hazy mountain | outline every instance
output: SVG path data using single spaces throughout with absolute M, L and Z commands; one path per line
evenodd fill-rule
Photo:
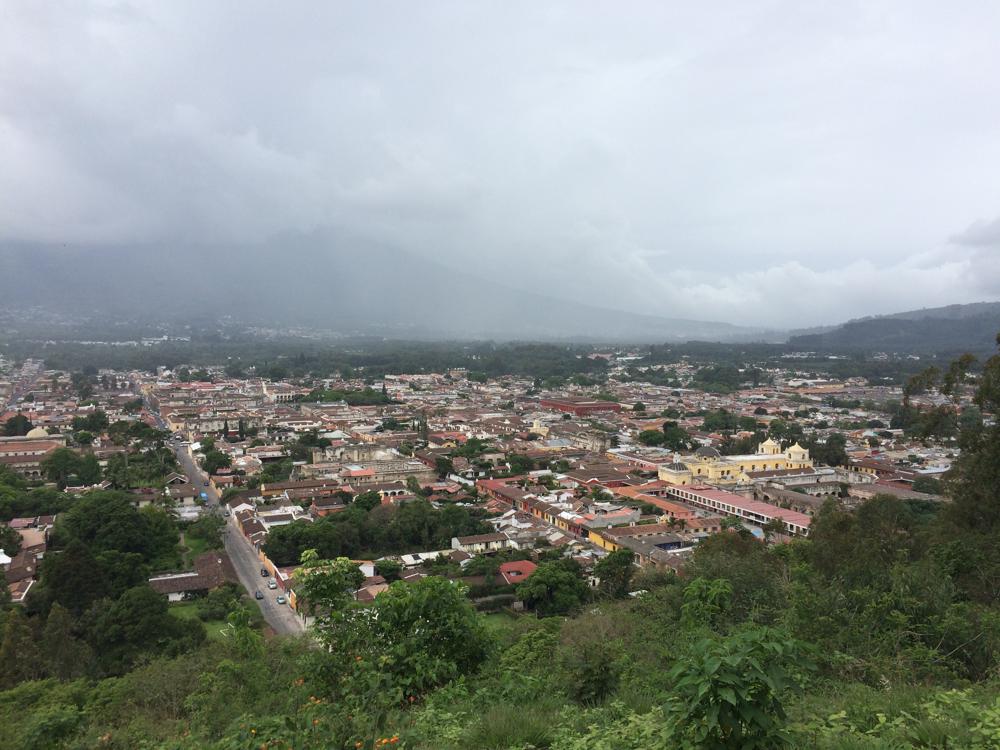
M 744 341 L 776 336 L 773 332 L 721 323 L 641 315 L 602 307 L 599 299 L 567 300 L 512 289 L 417 257 L 397 249 L 326 234 L 285 236 L 263 245 L 170 246 L 166 245 L 73 247 L 9 244 L 0 248 L 0 295 L 6 304 L 35 306 L 83 315 L 120 319 L 183 319 L 192 315 L 232 315 L 259 325 L 310 325 L 348 333 L 359 332 L 398 336 L 655 341 L 686 340 Z
M 979 302 L 966 304 L 956 304 L 934 308 L 925 308 L 884 315 L 856 319 L 848 322 L 857 322 L 879 318 L 913 320 L 931 319 L 936 320 L 959 320 L 1000 314 L 1000 302 Z
M 989 352 L 994 350 L 997 333 L 1000 329 L 1000 302 L 983 302 L 923 309 L 852 320 L 827 330 L 809 333 L 793 331 L 789 339 L 789 345 L 808 350 L 852 349 L 922 352 Z

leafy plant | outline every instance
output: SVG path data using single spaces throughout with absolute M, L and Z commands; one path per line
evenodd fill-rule
M 802 660 L 802 648 L 782 632 L 768 628 L 751 628 L 719 640 L 704 639 L 697 643 L 689 654 L 681 658 L 670 673 L 674 691 L 670 709 L 681 735 L 695 746 L 717 748 L 721 750 L 762 750 L 783 744 L 786 715 L 783 700 L 787 691 L 795 685 L 792 675 L 791 663 Z

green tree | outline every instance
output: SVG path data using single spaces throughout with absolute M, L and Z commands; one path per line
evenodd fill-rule
M 353 501 L 354 505 L 366 511 L 369 511 L 376 507 L 380 506 L 382 498 L 378 491 L 370 490 L 356 495 Z
M 516 586 L 516 594 L 528 607 L 535 610 L 539 616 L 565 615 L 577 610 L 587 599 L 589 592 L 587 585 L 581 578 L 579 564 L 566 560 L 541 563 L 528 578 Z
M 994 606 L 1000 602 L 1000 544 L 995 543 L 1000 536 L 1000 461 L 1000 420 L 994 420 L 990 427 L 974 427 L 961 432 L 960 439 L 961 455 L 953 465 L 948 489 L 952 501 L 944 511 L 941 538 L 943 542 L 955 545 L 955 553 L 948 558 L 952 574 L 962 590 L 976 601 Z M 1000 414 L 1000 354 L 995 354 L 984 365 L 974 398 L 977 408 L 986 413 Z M 996 340 L 1000 346 L 1000 334 Z
M 627 595 L 632 578 L 636 570 L 634 563 L 634 553 L 627 549 L 621 549 L 610 553 L 595 564 L 594 572 L 600 582 L 599 587 L 602 592 L 613 598 L 621 598 Z
M 63 447 L 56 449 L 41 461 L 41 469 L 49 481 L 56 483 L 60 489 L 64 488 L 70 478 L 76 475 L 80 468 L 80 457 L 75 452 L 68 448 Z
M 33 425 L 27 417 L 19 413 L 5 421 L 3 429 L 3 434 L 10 437 L 25 436 L 32 429 Z
M 205 638 L 205 629 L 197 620 L 182 620 L 171 615 L 165 598 L 144 585 L 131 588 L 115 601 L 92 607 L 86 618 L 87 638 L 102 672 L 110 675 L 121 674 L 130 670 L 143 658 L 152 655 L 176 655 L 199 645 Z
M 848 462 L 848 456 L 846 452 L 846 437 L 840 433 L 830 433 L 823 442 L 815 441 L 808 441 L 805 446 L 809 449 L 811 457 L 820 464 L 831 466 L 845 466 Z
M 716 411 L 708 412 L 703 419 L 703 429 L 707 431 L 731 431 L 736 429 L 738 425 L 737 416 L 724 409 L 720 409 Z
M 143 409 L 144 403 L 142 398 L 137 398 L 124 403 L 122 406 L 123 411 L 130 414 L 134 414 L 138 413 Z
M 664 440 L 664 434 L 658 430 L 644 430 L 638 434 L 637 438 L 640 443 L 647 446 L 657 446 L 662 444 Z
M 671 708 L 682 736 L 695 747 L 722 750 L 771 750 L 784 744 L 782 733 L 785 721 L 784 696 L 795 685 L 793 668 L 800 670 L 806 665 L 800 645 L 781 632 L 766 628 L 755 628 L 742 631 L 723 639 L 700 641 L 690 653 L 680 659 L 669 675 L 674 682 Z
M 209 474 L 216 474 L 222 468 L 228 468 L 232 465 L 232 460 L 230 456 L 219 451 L 215 450 L 209 450 L 205 455 L 201 463 L 202 468 Z
M 444 478 L 451 474 L 454 470 L 452 459 L 442 456 L 438 456 L 435 460 L 435 468 L 439 477 Z
M 695 578 L 684 589 L 681 610 L 681 620 L 687 627 L 702 627 L 717 628 L 722 616 L 730 610 L 732 604 L 733 586 L 727 579 L 717 579 Z
M 108 418 L 105 412 L 98 410 L 84 416 L 75 417 L 72 422 L 72 427 L 74 431 L 87 431 L 93 433 L 99 433 L 108 428 L 109 424 Z
M 300 566 L 295 573 L 299 595 L 306 611 L 311 614 L 340 609 L 351 600 L 354 592 L 364 582 L 364 576 L 356 564 L 346 557 L 340 557 L 334 560 L 322 560 L 316 550 L 310 549 L 302 553 Z
M 662 443 L 664 447 L 674 451 L 685 451 L 690 449 L 692 445 L 690 437 L 686 431 L 678 425 L 676 421 L 671 421 L 667 420 L 662 426 L 663 438 Z
M 386 579 L 386 581 L 391 582 L 399 579 L 402 571 L 402 565 L 397 561 L 389 559 L 377 560 L 375 566 L 376 573 Z
M 42 638 L 42 651 L 47 673 L 61 680 L 72 679 L 84 675 L 92 656 L 88 646 L 74 635 L 74 622 L 70 612 L 58 603 L 54 603 L 48 614 Z
M 411 584 L 398 581 L 378 596 L 370 607 L 352 606 L 335 611 L 317 626 L 319 634 L 345 678 L 343 684 L 370 687 L 392 705 L 402 702 L 472 671 L 486 658 L 489 639 L 481 620 L 465 596 L 464 587 L 439 577 L 428 577 Z
M 184 531 L 186 540 L 198 540 L 204 543 L 205 549 L 219 549 L 223 547 L 222 535 L 226 526 L 225 520 L 220 516 L 206 514 L 188 525 Z
M 524 474 L 528 472 L 533 471 L 536 467 L 535 462 L 529 457 L 520 453 L 512 453 L 507 455 L 507 460 L 510 467 L 511 474 L 516 475 Z
M 153 506 L 136 510 L 127 494 L 118 492 L 88 492 L 58 519 L 52 538 L 55 549 L 68 545 L 73 540 L 79 541 L 95 554 L 106 552 L 138 554 L 146 562 L 152 565 L 175 562 L 179 536 L 175 522 L 169 514 Z
M 22 538 L 18 531 L 5 525 L 0 527 L 0 551 L 2 551 L 10 557 L 13 557 L 19 553 L 22 545 Z
M 583 648 L 574 648 L 566 649 L 561 652 L 560 664 L 565 675 L 565 680 L 568 685 L 570 695 L 575 702 L 585 706 L 593 706 L 599 704 L 612 695 L 618 685 L 621 671 L 608 649 L 603 644 L 592 643 Z
M 913 481 L 911 486 L 914 491 L 930 494 L 941 494 L 943 487 L 941 480 L 932 477 L 918 476 Z
M 76 474 L 79 481 L 84 485 L 90 486 L 100 483 L 102 476 L 102 472 L 99 461 L 95 455 L 88 453 L 80 458 L 77 468 Z
M 29 622 L 20 609 L 14 609 L 7 615 L 0 650 L 0 688 L 10 688 L 20 682 L 41 677 L 43 670 L 43 661 Z
M 716 534 L 702 541 L 696 548 L 686 568 L 687 576 L 692 582 L 700 578 L 707 581 L 724 580 L 731 588 L 730 601 L 705 623 L 712 627 L 719 627 L 748 620 L 756 623 L 771 624 L 778 622 L 786 606 L 787 570 L 779 550 L 769 547 L 747 532 Z
M 79 540 L 73 540 L 62 550 L 54 550 L 47 553 L 41 567 L 42 590 L 49 601 L 58 603 L 76 616 L 80 615 L 94 602 L 112 593 L 110 582 L 107 577 L 103 575 L 102 566 L 86 544 Z M 38 597 L 42 595 L 37 591 L 33 591 L 31 596 Z

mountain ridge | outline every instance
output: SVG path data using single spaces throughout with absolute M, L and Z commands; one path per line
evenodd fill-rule
M 644 342 L 678 341 L 701 338 L 732 342 L 781 337 L 777 332 L 719 322 L 660 317 L 602 307 L 591 302 L 565 300 L 513 288 L 423 259 L 395 248 L 330 235 L 287 235 L 264 245 L 172 246 L 168 245 L 68 247 L 18 244 L 0 245 L 0 294 L 15 304 L 43 304 L 76 311 L 103 310 L 116 317 L 131 317 L 153 308 L 168 316 L 192 308 L 208 313 L 240 315 L 253 322 L 309 324 L 396 335 L 609 340 Z
M 905 311 L 897 313 L 853 319 L 839 325 L 811 332 L 791 331 L 787 344 L 803 349 L 846 350 L 880 350 L 922 352 L 958 352 L 987 353 L 994 350 L 997 332 L 1000 328 L 1000 302 L 979 302 Z

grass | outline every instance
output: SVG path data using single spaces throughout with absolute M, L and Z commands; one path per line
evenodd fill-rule
M 194 602 L 185 602 L 181 603 L 175 603 L 170 605 L 170 613 L 181 619 L 188 620 L 200 620 L 205 627 L 208 639 L 222 643 L 225 639 L 221 631 L 227 627 L 227 623 L 223 620 L 219 620 L 201 621 L 197 613 L 197 604 Z
M 221 548 L 221 542 L 213 545 L 206 539 L 185 534 L 181 539 L 181 550 L 184 560 L 185 569 L 193 568 L 195 558 L 207 551 L 214 548 Z
M 501 635 L 512 630 L 520 616 L 510 613 L 502 612 L 487 614 L 482 616 L 488 629 L 497 635 Z
M 460 747 L 475 748 L 483 750 L 505 750 L 509 748 L 535 747 L 540 748 L 548 747 L 551 742 L 555 723 L 552 716 L 557 707 L 549 705 L 518 706 L 514 705 L 497 704 L 487 708 L 475 723 L 466 728 Z

